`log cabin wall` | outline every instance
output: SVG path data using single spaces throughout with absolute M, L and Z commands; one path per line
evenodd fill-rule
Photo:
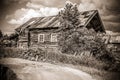
M 24 48 L 22 49 L 27 48 L 28 48 L 28 44 L 29 40 L 28 42 L 29 37 L 28 39 L 29 35 L 28 34 L 29 30 L 25 30 L 24 32 L 19 35 L 19 39 L 17 43 L 18 45 L 17 44 L 18 48 Z
M 30 47 L 33 48 L 41 48 L 42 50 L 46 50 L 50 52 L 56 52 L 58 49 L 57 36 L 59 32 L 55 32 L 57 31 L 53 29 L 49 30 L 34 30 L 30 31 Z

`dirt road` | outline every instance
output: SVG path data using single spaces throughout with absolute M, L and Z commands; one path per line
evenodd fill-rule
M 88 74 L 82 71 L 72 68 L 64 66 L 56 65 L 55 65 L 48 63 L 37 62 L 25 60 L 16 58 L 5 58 L 7 59 L 2 59 L 0 60 L 0 64 L 3 64 L 7 66 L 15 72 L 13 73 L 16 73 L 18 78 L 22 80 L 96 80 L 94 79 Z

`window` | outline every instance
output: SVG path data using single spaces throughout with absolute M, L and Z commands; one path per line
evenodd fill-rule
M 44 34 L 39 34 L 38 37 L 38 42 L 44 42 Z
M 51 33 L 51 42 L 57 42 L 57 34 L 53 33 L 52 35 Z
M 51 34 L 38 34 L 38 42 L 57 42 L 57 34 L 53 33 Z
M 49 34 L 45 34 L 45 42 L 50 42 L 51 38 L 51 35 Z

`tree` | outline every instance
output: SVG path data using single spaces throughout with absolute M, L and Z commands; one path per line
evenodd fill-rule
M 60 26 L 60 30 L 61 32 L 58 39 L 59 39 L 59 46 L 60 50 L 64 53 L 75 53 L 77 50 L 76 46 L 77 47 L 80 45 L 76 45 L 78 39 L 77 38 L 79 37 L 74 37 L 71 35 L 78 36 L 80 35 L 77 35 L 77 31 L 76 33 L 72 33 L 75 32 L 75 31 L 80 23 L 79 16 L 80 14 L 77 8 L 77 5 L 75 4 L 69 3 L 68 2 L 65 6 L 64 10 L 60 11 L 59 14 Z M 74 43 L 74 50 L 73 47 L 70 45 L 72 44 L 73 45 Z
M 61 25 L 60 29 L 63 31 L 74 28 L 74 30 L 76 26 L 77 28 L 80 23 L 79 16 L 80 14 L 77 8 L 77 5 L 75 4 L 69 3 L 68 2 L 65 6 L 64 10 L 60 11 L 59 13 L 59 17 Z
M 12 47 L 17 45 L 18 38 L 18 34 L 16 32 L 11 34 L 12 35 L 10 35 L 5 34 L 4 36 L 0 30 L 1 39 L 0 37 L 0 46 L 4 47 L 2 46 L 7 47 Z

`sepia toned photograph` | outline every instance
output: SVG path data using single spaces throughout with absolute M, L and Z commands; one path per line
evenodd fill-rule
M 0 0 L 0 80 L 120 80 L 120 0 Z

